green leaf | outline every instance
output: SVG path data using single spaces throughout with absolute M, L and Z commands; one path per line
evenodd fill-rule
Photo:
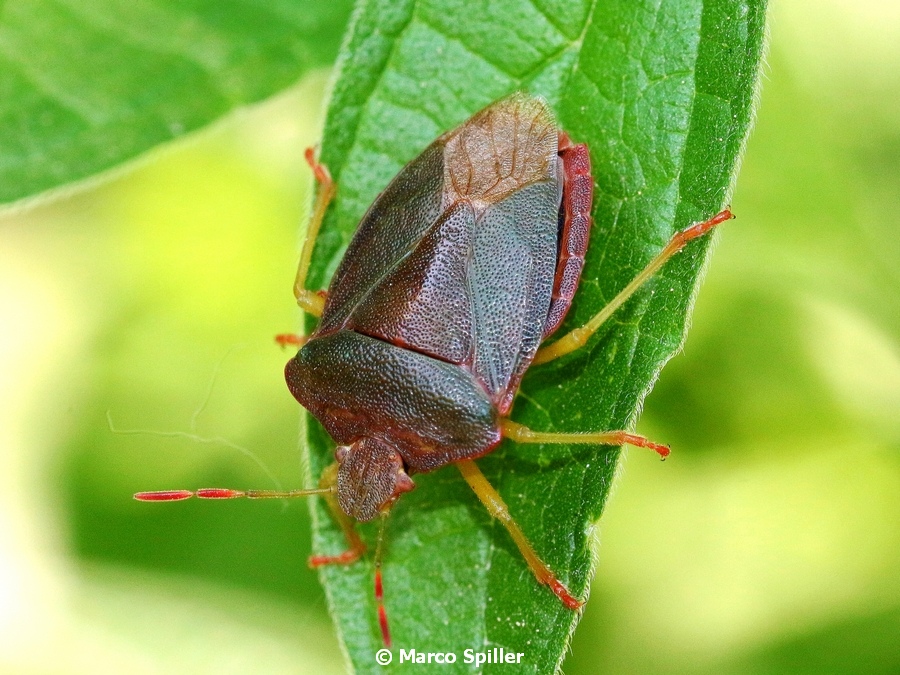
M 595 313 L 643 267 L 675 231 L 715 214 L 727 200 L 749 126 L 763 43 L 765 1 L 707 0 L 600 0 L 576 4 L 556 0 L 469 2 L 458 0 L 362 0 L 351 26 L 327 118 L 322 153 L 340 188 L 317 244 L 310 287 L 325 287 L 363 212 L 388 181 L 436 136 L 507 93 L 521 88 L 546 97 L 573 139 L 590 145 L 596 184 L 594 227 L 584 277 L 566 325 L 570 329 Z M 492 521 L 453 467 L 416 477 L 418 488 L 398 502 L 388 523 L 384 572 L 386 603 L 395 640 L 393 665 L 375 666 L 374 653 L 381 647 L 373 598 L 372 560 L 321 572 L 333 613 L 353 664 L 359 672 L 402 672 L 398 650 L 456 652 L 459 661 L 439 672 L 471 672 L 474 666 L 463 663 L 465 648 L 481 651 L 496 647 L 525 654 L 521 665 L 483 666 L 483 672 L 553 672 L 559 665 L 578 617 L 535 581 L 504 528 Z M 707 238 L 691 245 L 609 320 L 584 350 L 528 372 L 511 418 L 540 430 L 583 431 L 633 427 L 641 402 L 665 361 L 679 348 L 709 242 Z M 612 448 L 505 445 L 479 462 L 538 551 L 576 595 L 585 597 L 592 572 L 591 530 L 600 515 L 615 474 L 618 451 Z M 314 548 L 320 552 L 338 553 L 346 544 L 322 504 L 315 507 Z M 331 459 L 333 444 L 313 422 L 311 467 L 316 476 Z M 370 525 L 361 529 L 372 544 L 375 532 Z
M 159 144 L 198 129 L 237 107 L 262 100 L 296 81 L 311 67 L 329 65 L 334 59 L 350 9 L 350 0 L 275 0 L 267 2 L 240 0 L 8 0 L 0 3 L 0 203 L 11 202 L 77 181 L 118 165 Z

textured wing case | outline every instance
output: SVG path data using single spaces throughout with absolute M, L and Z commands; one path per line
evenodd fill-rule
M 474 212 L 467 203 L 459 202 L 447 209 L 403 260 L 398 263 L 357 307 L 348 323 L 347 327 L 455 364 L 467 363 L 471 359 L 474 331 L 468 274 L 468 261 L 472 251 L 475 228 Z
M 551 183 L 537 183 L 525 187 L 486 209 L 478 223 L 470 268 L 470 291 L 474 311 L 475 337 L 474 372 L 491 393 L 502 415 L 507 412 L 519 383 L 541 342 L 550 301 L 556 264 L 557 235 L 556 226 L 559 200 L 557 186 Z
M 443 150 L 438 140 L 403 169 L 373 203 L 363 218 L 332 280 L 318 332 L 323 334 L 341 328 L 359 304 L 382 283 L 384 277 L 415 248 L 440 215 L 443 178 Z
M 558 132 L 544 102 L 518 94 L 495 103 L 458 128 L 439 138 L 395 178 L 366 214 L 334 278 L 318 334 L 347 329 L 466 368 L 474 375 L 501 414 L 507 412 L 520 380 L 539 346 L 550 307 L 557 261 L 558 220 L 563 181 L 558 151 Z

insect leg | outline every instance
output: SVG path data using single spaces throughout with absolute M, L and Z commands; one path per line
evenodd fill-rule
M 501 426 L 503 435 L 518 443 L 580 444 L 612 445 L 617 446 L 625 444 L 652 449 L 664 460 L 670 453 L 669 447 L 651 441 L 642 436 L 623 431 L 616 431 L 577 433 L 556 433 L 535 431 L 508 419 L 502 419 Z
M 691 226 L 675 234 L 661 252 L 606 306 L 584 325 L 574 329 L 552 344 L 539 349 L 532 363 L 537 364 L 547 362 L 576 350 L 586 344 L 589 339 L 610 316 L 662 267 L 665 262 L 684 247 L 690 241 L 704 234 L 717 225 L 734 217 L 728 208 L 708 220 Z
M 574 597 L 538 555 L 510 514 L 507 506 L 499 494 L 487 480 L 475 463 L 471 459 L 454 462 L 469 485 L 493 517 L 497 518 L 510 534 L 538 581 L 550 587 L 554 594 L 569 608 L 574 610 L 582 606 L 583 602 Z
M 375 598 L 377 606 L 379 623 L 382 634 L 383 642 L 386 647 L 390 648 L 391 644 L 391 639 L 387 615 L 384 603 L 382 576 L 383 544 L 385 528 L 390 510 L 384 510 L 381 514 L 381 520 L 376 547 L 375 560 Z
M 324 307 L 325 295 L 323 291 L 313 291 L 306 289 L 305 285 L 314 246 L 323 219 L 328 206 L 336 192 L 336 186 L 327 168 L 315 159 L 313 148 L 307 148 L 304 156 L 314 172 L 319 187 L 314 207 L 308 226 L 294 285 L 294 294 L 300 307 L 305 311 L 315 316 L 320 316 Z
M 338 465 L 336 461 L 325 469 L 320 480 L 320 488 L 327 488 L 324 497 L 337 521 L 341 527 L 349 544 L 349 549 L 340 554 L 331 556 L 310 556 L 308 563 L 313 568 L 331 564 L 350 564 L 359 559 L 366 552 L 366 546 L 356 530 L 352 519 L 345 514 L 340 507 L 336 495 Z M 384 599 L 381 567 L 385 527 L 389 510 L 381 512 L 381 520 L 376 547 L 375 560 L 374 590 L 380 629 L 385 647 L 391 647 L 391 639 Z
M 274 341 L 282 347 L 293 346 L 298 348 L 302 347 L 308 340 L 308 336 L 290 333 L 283 334 L 277 334 Z
M 338 555 L 314 555 L 309 558 L 309 565 L 314 568 L 330 564 L 349 564 L 355 562 L 366 551 L 366 546 L 356 530 L 353 522 L 340 508 L 336 494 L 338 464 L 335 462 L 327 467 L 323 472 L 319 482 L 320 489 L 325 489 L 323 495 L 335 519 L 343 531 L 349 545 L 349 549 Z

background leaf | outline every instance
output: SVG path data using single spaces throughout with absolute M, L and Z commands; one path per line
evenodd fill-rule
M 582 285 L 567 323 L 570 328 L 590 316 L 624 286 L 676 230 L 714 214 L 725 202 L 749 125 L 763 38 L 764 2 L 713 1 L 554 3 L 415 1 L 366 0 L 355 15 L 326 122 L 322 156 L 339 182 L 338 198 L 319 237 L 311 283 L 324 288 L 364 210 L 394 174 L 437 135 L 508 92 L 521 88 L 547 97 L 572 138 L 590 145 L 596 184 L 595 224 Z M 536 583 L 504 530 L 492 521 L 452 468 L 417 478 L 418 489 L 398 502 L 388 526 L 385 583 L 396 648 L 458 652 L 501 647 L 526 654 L 520 667 L 502 666 L 505 672 L 552 672 L 560 661 L 577 617 Z M 679 347 L 708 240 L 692 245 L 617 314 L 583 352 L 534 370 L 527 375 L 512 418 L 539 429 L 575 431 L 633 427 L 638 407 L 662 365 Z M 576 594 L 584 596 L 591 574 L 591 525 L 599 516 L 613 480 L 618 452 L 595 448 L 547 448 L 507 445 L 480 462 L 539 551 Z M 371 561 L 322 573 L 335 617 L 357 671 L 379 671 L 372 657 L 380 646 L 372 597 Z M 322 506 L 316 511 L 315 549 L 336 552 L 345 544 Z M 314 476 L 330 461 L 332 444 L 314 422 L 311 431 Z M 448 671 L 471 669 L 460 661 Z
M 11 202 L 88 177 L 114 167 L 155 146 L 206 125 L 237 107 L 261 100 L 295 82 L 311 67 L 329 65 L 333 60 L 350 11 L 350 0 L 249 2 L 238 0 L 175 2 L 163 0 L 8 0 L 0 8 L 0 203 Z

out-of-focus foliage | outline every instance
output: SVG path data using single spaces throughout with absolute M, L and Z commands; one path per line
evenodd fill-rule
M 189 430 L 220 363 L 211 396 L 193 427 L 203 437 L 219 436 L 253 451 L 283 485 L 300 483 L 296 409 L 279 374 L 287 355 L 270 345 L 271 335 L 296 325 L 290 287 L 308 180 L 301 148 L 315 140 L 322 78 L 103 187 L 0 220 L 0 671 L 4 673 L 197 672 L 319 673 L 344 671 L 319 584 L 305 566 L 310 536 L 305 506 L 255 503 L 139 505 L 127 498 L 134 490 L 223 484 L 264 487 L 274 484 L 252 460 L 234 449 L 175 438 L 110 434 L 105 411 L 119 429 Z M 676 454 L 663 465 L 633 450 L 600 525 L 599 567 L 590 602 L 564 669 L 566 673 L 893 673 L 900 669 L 895 642 L 900 629 L 900 420 L 900 244 L 900 111 L 886 103 L 900 97 L 900 18 L 893 2 L 831 2 L 775 3 L 770 58 L 756 133 L 752 136 L 733 205 L 739 216 L 721 237 L 698 301 L 685 352 L 670 363 L 646 404 L 640 431 L 673 444 Z
M 202 127 L 240 106 L 258 101 L 285 88 L 313 67 L 327 66 L 333 61 L 351 9 L 351 0 L 274 0 L 252 3 L 236 0 L 177 2 L 165 0 L 5 0 L 0 9 L 0 203 L 9 202 L 93 176 L 97 172 L 113 168 L 147 150 Z

